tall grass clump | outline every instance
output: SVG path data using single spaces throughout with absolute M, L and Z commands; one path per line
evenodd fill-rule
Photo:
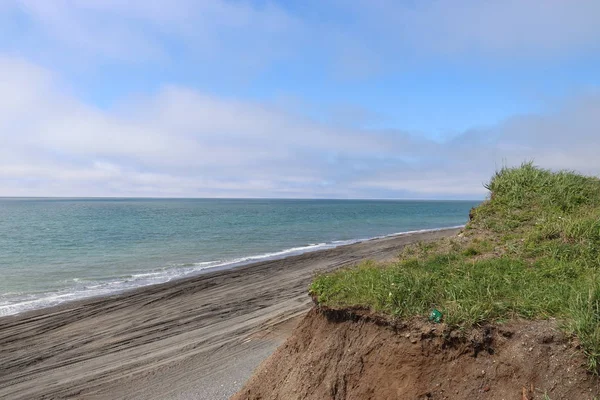
M 427 315 L 433 307 L 443 312 L 446 323 L 457 328 L 517 318 L 533 319 L 558 318 L 567 332 L 577 338 L 587 356 L 590 370 L 598 373 L 600 366 L 600 179 L 566 171 L 554 172 L 526 163 L 516 168 L 505 168 L 497 172 L 486 186 L 490 197 L 472 212 L 472 218 L 459 237 L 407 247 L 396 263 L 383 265 L 367 262 L 353 268 L 344 269 L 316 277 L 309 290 L 320 304 L 332 307 L 362 307 L 393 318 L 407 318 Z

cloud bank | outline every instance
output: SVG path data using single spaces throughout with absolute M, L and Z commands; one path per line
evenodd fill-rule
M 269 103 L 233 99 L 176 86 L 165 86 L 150 95 L 124 102 L 118 106 L 103 109 L 83 101 L 73 94 L 60 75 L 20 58 L 0 56 L 0 196 L 119 196 L 208 197 L 365 198 L 483 198 L 485 191 L 482 185 L 496 168 L 532 159 L 543 167 L 576 169 L 588 174 L 600 174 L 599 140 L 600 112 L 600 93 L 592 91 L 570 99 L 544 114 L 515 117 L 490 127 L 464 132 L 444 141 L 433 141 L 404 131 L 350 128 L 347 124 L 322 123 L 281 109 Z
M 405 42 L 410 46 L 434 53 L 451 54 L 479 53 L 483 55 L 502 57 L 570 56 L 577 53 L 600 49 L 597 39 L 600 35 L 600 29 L 596 16 L 600 14 L 600 3 L 594 0 L 583 0 L 575 2 L 567 0 L 515 0 L 493 1 L 467 0 L 440 0 L 405 2 L 382 0 L 370 0 L 356 3 L 354 9 L 361 23 L 368 24 L 375 35 L 388 35 L 391 43 Z
M 32 0 L 4 0 L 0 5 L 0 30 L 30 56 L 46 60 L 71 57 L 80 62 L 90 57 L 96 61 L 138 63 L 149 61 L 168 62 L 184 58 L 213 63 L 236 59 L 240 70 L 269 64 L 283 59 L 300 61 L 308 55 L 320 58 L 338 72 L 344 71 L 349 75 L 371 74 L 383 68 L 383 64 L 405 64 L 407 51 L 427 57 L 455 56 L 457 61 L 466 55 L 494 63 L 500 61 L 511 63 L 515 60 L 562 59 L 600 50 L 600 25 L 596 22 L 600 11 L 600 3 L 595 0 L 514 0 L 492 1 L 468 0 L 433 0 L 415 1 L 359 0 L 351 1 L 327 0 L 291 10 L 289 5 L 275 1 L 186 0 L 160 1 L 134 0 L 64 0 L 51 2 Z

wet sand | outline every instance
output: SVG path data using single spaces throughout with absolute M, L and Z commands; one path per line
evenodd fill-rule
M 79 301 L 41 310 L 0 318 L 0 398 L 16 399 L 63 398 L 110 399 L 226 399 L 240 388 L 256 366 L 269 355 L 287 336 L 297 321 L 311 306 L 306 289 L 315 273 L 353 264 L 365 259 L 394 260 L 404 244 L 457 234 L 458 228 L 440 231 L 417 233 L 373 240 L 276 260 L 261 262 L 228 270 L 216 271 L 163 284 L 146 287 L 107 297 Z

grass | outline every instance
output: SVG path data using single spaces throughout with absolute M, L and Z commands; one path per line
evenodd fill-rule
M 364 307 L 393 318 L 426 317 L 433 308 L 443 311 L 445 323 L 460 328 L 517 318 L 534 319 L 558 318 L 566 332 L 576 337 L 588 359 L 588 369 L 598 374 L 600 367 L 600 179 L 566 171 L 552 172 L 527 163 L 517 168 L 505 168 L 495 174 L 486 186 L 490 192 L 489 198 L 473 211 L 473 217 L 459 237 L 411 246 L 405 249 L 396 263 L 385 265 L 366 262 L 356 267 L 318 276 L 309 289 L 320 304 L 332 307 Z

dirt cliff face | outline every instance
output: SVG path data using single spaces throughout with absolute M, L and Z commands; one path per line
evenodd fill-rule
M 583 366 L 585 359 L 577 347 L 561 334 L 553 321 L 518 321 L 498 326 L 482 327 L 466 333 L 450 332 L 442 325 L 416 321 L 405 324 L 391 324 L 360 312 L 314 309 L 310 311 L 291 336 L 270 358 L 263 363 L 239 393 L 234 396 L 233 400 L 252 399 L 446 399 L 552 399 L 592 399 L 599 394 L 598 380 L 586 372 Z

